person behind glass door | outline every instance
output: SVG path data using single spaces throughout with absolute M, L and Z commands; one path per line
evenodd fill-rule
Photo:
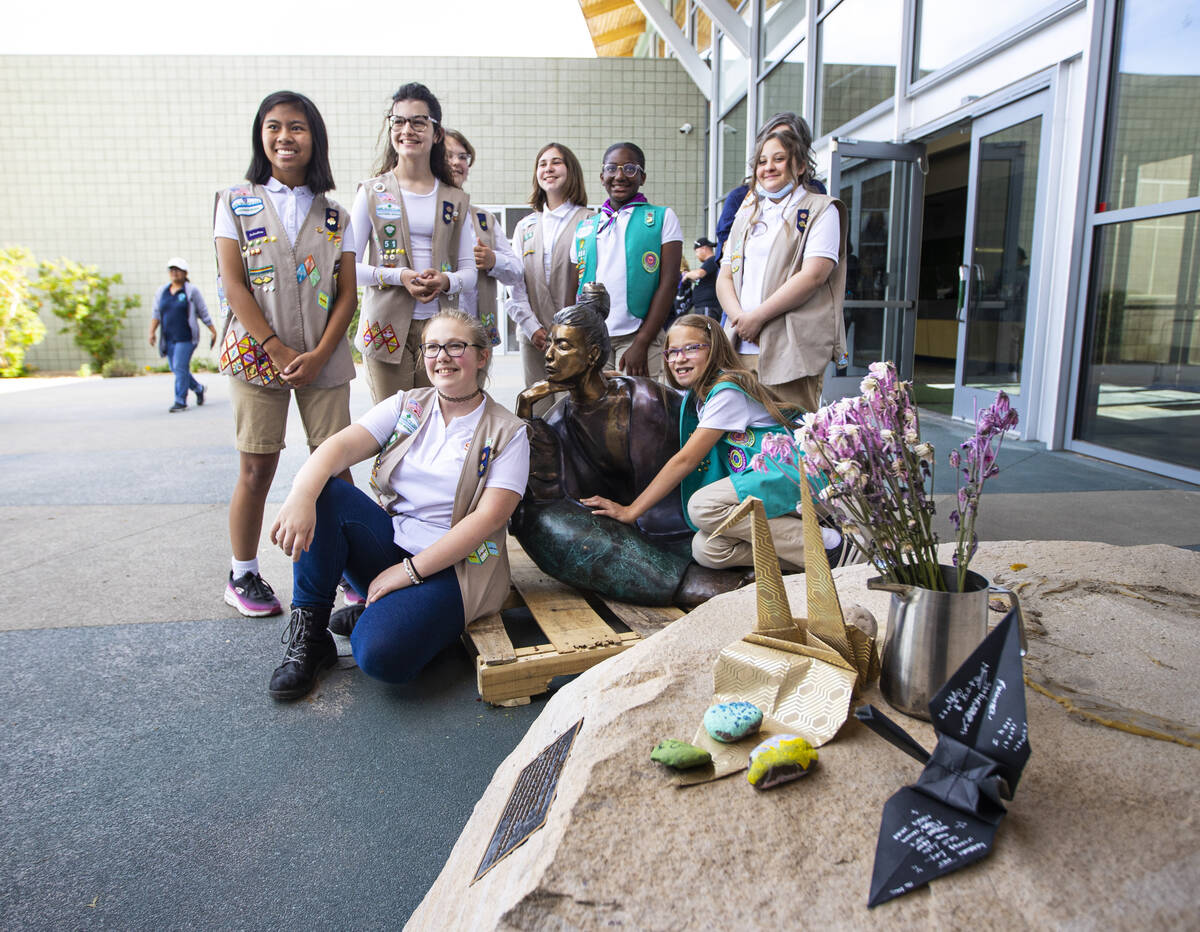
M 571 286 L 573 234 L 578 225 L 594 213 L 586 207 L 587 197 L 582 167 L 570 147 L 552 141 L 542 147 L 535 158 L 532 195 L 529 203 L 534 212 L 521 219 L 514 232 L 511 249 L 522 258 L 523 279 L 513 289 L 505 310 L 517 326 L 526 388 L 546 378 L 545 357 L 553 314 L 575 302 L 575 292 Z M 539 415 L 550 405 L 543 400 L 534 410 Z
M 395 93 L 383 127 L 388 136 L 373 177 L 359 184 L 352 209 L 358 284 L 364 287 L 364 299 L 355 341 L 363 356 L 373 400 L 377 403 L 401 390 L 428 383 L 419 351 L 423 322 L 454 303 L 451 297 L 476 284 L 472 223 L 467 222 L 468 198 L 457 186 L 447 163 L 441 104 L 426 86 L 415 82 L 402 85 Z
M 768 134 L 759 144 L 753 162 L 756 187 L 736 214 L 717 284 L 718 299 L 725 312 L 725 327 L 746 368 L 755 369 L 761 381 L 781 399 L 809 413 L 818 409 L 826 365 L 832 360 L 844 365 L 846 339 L 842 312 L 845 290 L 845 247 L 848 225 L 846 209 L 839 200 L 809 191 L 804 184 L 811 163 L 800 139 L 788 130 Z
M 470 316 L 479 318 L 489 333 L 490 345 L 497 346 L 501 341 L 497 324 L 497 283 L 512 287 L 523 279 L 522 265 L 514 253 L 495 215 L 472 204 L 469 208 L 475 240 L 473 251 L 477 275 L 475 288 L 464 288 L 460 298 L 460 309 Z M 475 149 L 461 132 L 446 128 L 446 148 L 449 167 L 457 185 L 464 189 L 476 157 Z
M 691 306 L 696 313 L 705 315 L 715 320 L 720 320 L 722 313 L 716 293 L 716 281 L 719 274 L 719 265 L 715 253 L 715 242 L 705 237 L 695 240 L 694 249 L 698 263 L 697 268 L 684 273 L 684 277 L 693 283 Z
M 603 158 L 600 179 L 608 195 L 598 215 L 582 222 L 576 230 L 572 246 L 572 286 L 577 295 L 582 284 L 595 281 L 605 284 L 610 297 L 610 312 L 607 321 L 612 347 L 608 365 L 629 375 L 662 377 L 663 329 L 673 306 L 682 254 L 682 233 L 678 218 L 670 207 L 651 205 L 639 191 L 647 178 L 643 151 L 631 141 L 610 145 Z
M 214 233 L 219 273 L 218 292 L 226 316 L 220 364 L 229 378 L 240 470 L 228 511 L 233 563 L 224 593 L 225 602 L 251 618 L 281 613 L 280 603 L 260 573 L 257 555 L 266 500 L 285 440 L 289 401 L 294 396 L 311 450 L 350 423 L 349 382 L 356 374 L 346 335 L 358 298 L 349 273 L 354 261 L 348 212 L 324 194 L 334 188 L 325 124 L 315 105 L 304 95 L 283 91 L 269 95 L 260 105 L 252 126 L 252 160 L 244 182 L 216 194 Z M 348 469 L 340 477 L 352 484 Z
M 168 261 L 169 282 L 161 287 L 155 297 L 148 343 L 153 346 L 158 342 L 160 354 L 167 359 L 174 376 L 174 403 L 168 410 L 171 414 L 187 409 L 187 391 L 195 392 L 197 406 L 204 405 L 206 388 L 196 380 L 190 371 L 190 360 L 199 342 L 199 327 L 197 318 L 207 326 L 211 334 L 210 349 L 215 343 L 217 334 L 201 292 L 188 280 L 188 265 L 184 259 L 176 257 Z M 160 324 L 162 328 L 161 339 L 155 338 Z

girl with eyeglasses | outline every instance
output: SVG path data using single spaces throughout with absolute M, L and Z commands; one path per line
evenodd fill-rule
M 746 496 L 754 495 L 762 500 L 782 567 L 798 571 L 804 568 L 803 522 L 796 510 L 801 473 L 790 463 L 763 473 L 750 469 L 750 459 L 760 451 L 766 434 L 794 430 L 794 409 L 780 402 L 753 372 L 742 367 L 729 342 L 717 323 L 704 315 L 688 314 L 675 321 L 668 332 L 665 353 L 668 383 L 686 391 L 680 411 L 680 448 L 632 503 L 623 505 L 597 495 L 580 501 L 597 513 L 630 525 L 678 486 L 689 525 L 696 532 L 692 540 L 692 558 L 702 566 L 719 569 L 753 565 L 750 517 L 726 529 L 717 538 L 709 538 Z M 843 535 L 833 528 L 821 527 L 825 545 L 833 567 L 844 563 Z
M 218 295 L 225 318 L 219 367 L 228 375 L 240 469 L 228 512 L 233 564 L 223 598 L 243 615 L 256 617 L 280 614 L 281 605 L 260 573 L 257 555 L 266 501 L 285 439 L 289 400 L 294 396 L 311 450 L 350 423 L 349 383 L 356 373 L 346 335 L 358 299 L 351 272 L 354 261 L 349 213 L 325 194 L 334 188 L 325 124 L 314 103 L 303 95 L 283 90 L 263 99 L 252 124 L 252 158 L 245 181 L 215 195 L 214 234 L 219 273 Z
M 481 321 L 450 309 L 425 322 L 419 350 L 430 387 L 405 390 L 383 400 L 356 422 L 329 439 L 303 464 L 271 529 L 271 540 L 295 561 L 289 646 L 283 661 L 274 672 L 268 691 L 276 699 L 296 699 L 311 691 L 321 672 L 336 664 L 337 650 L 330 632 L 348 636 L 356 663 L 364 673 L 394 684 L 410 681 L 436 654 L 459 638 L 466 623 L 499 610 L 511 586 L 505 539 L 507 522 L 525 492 L 530 464 L 527 425 L 482 390 L 493 353 Z M 333 476 L 372 456 L 371 486 L 379 500 Z M 343 576 L 367 598 L 365 606 L 349 606 L 330 618 L 339 579 Z
M 423 322 L 455 304 L 454 296 L 475 286 L 474 238 L 466 196 L 457 186 L 448 164 L 440 103 L 425 85 L 413 82 L 401 86 L 394 95 L 383 129 L 387 137 L 373 177 L 360 183 L 352 209 L 358 283 L 365 291 L 355 342 L 363 356 L 373 400 L 377 402 L 414 386 L 427 384 L 418 349 Z
M 517 224 L 512 241 L 512 251 L 522 258 L 523 278 L 514 288 L 505 309 L 517 325 L 526 388 L 546 378 L 545 355 L 554 314 L 575 302 L 575 292 L 570 281 L 573 268 L 571 253 L 574 232 L 578 225 L 594 213 L 587 207 L 587 195 L 582 167 L 570 147 L 552 141 L 542 147 L 535 158 L 530 206 L 534 210 Z
M 846 208 L 838 199 L 813 192 L 805 186 L 812 168 L 809 154 L 798 136 L 788 129 L 778 129 L 760 139 L 752 164 L 757 185 L 736 214 L 722 259 L 716 290 L 725 315 L 725 326 L 745 367 L 756 370 L 761 381 L 782 399 L 809 413 L 819 408 L 825 368 L 832 360 L 844 365 L 846 339 L 843 312 L 846 279 L 845 260 L 848 219 Z
M 595 281 L 605 284 L 610 297 L 610 312 L 607 322 L 612 344 L 609 365 L 631 375 L 661 377 L 662 369 L 663 328 L 673 307 L 682 252 L 682 229 L 672 208 L 650 204 L 640 190 L 646 179 L 645 158 L 641 149 L 632 142 L 620 142 L 609 147 L 603 158 L 600 179 L 608 195 L 598 215 L 582 222 L 575 230 L 571 258 L 575 265 L 570 286 L 576 295 L 583 284 Z

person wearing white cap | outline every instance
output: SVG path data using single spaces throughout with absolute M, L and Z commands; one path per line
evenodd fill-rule
M 159 289 L 155 297 L 148 343 L 153 346 L 157 343 L 160 354 L 167 359 L 174 376 L 174 403 L 168 410 L 173 413 L 185 410 L 187 406 L 187 394 L 189 390 L 195 393 L 197 405 L 203 405 L 205 388 L 190 373 L 190 360 L 199 342 L 199 320 L 207 326 L 211 336 L 210 347 L 216 342 L 216 331 L 201 293 L 188 279 L 188 264 L 182 257 L 173 257 L 167 263 L 170 281 Z

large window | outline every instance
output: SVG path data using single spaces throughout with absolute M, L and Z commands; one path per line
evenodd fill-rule
M 844 0 L 818 25 L 818 111 L 816 132 L 818 136 L 827 134 L 877 105 L 893 97 L 900 46 L 903 4 L 894 0 Z
M 763 72 L 768 69 L 805 37 L 807 28 L 806 15 L 806 0 L 764 0 L 763 21 L 761 31 L 760 52 Z
M 1151 5 L 1154 15 L 1142 4 L 1126 4 L 1118 28 L 1111 85 L 1098 210 L 1111 210 L 1200 196 L 1200 5 L 1194 0 L 1159 0 Z
M 759 102 L 759 124 L 777 112 L 790 111 L 800 114 L 804 111 L 805 75 L 805 60 L 807 43 L 802 42 L 762 80 L 760 85 Z
M 723 195 L 743 182 L 748 172 L 747 147 L 747 100 L 743 98 L 719 124 L 721 143 L 720 163 L 721 167 L 719 191 Z
M 1003 3 L 996 3 L 991 0 L 917 0 L 917 13 L 912 81 L 917 80 L 954 62 L 1042 12 L 1061 5 L 1061 0 L 1048 4 L 1047 0 L 1007 0 Z

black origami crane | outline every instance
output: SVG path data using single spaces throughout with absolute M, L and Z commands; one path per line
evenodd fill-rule
M 932 755 L 895 723 L 869 704 L 856 710 L 856 717 L 877 733 L 926 765 L 916 784 L 902 788 L 887 801 L 883 812 L 867 906 L 874 907 L 988 855 L 1006 809 L 1001 799 L 1011 799 L 1030 754 L 1018 622 L 1011 610 L 930 701 L 929 710 L 938 741 Z

